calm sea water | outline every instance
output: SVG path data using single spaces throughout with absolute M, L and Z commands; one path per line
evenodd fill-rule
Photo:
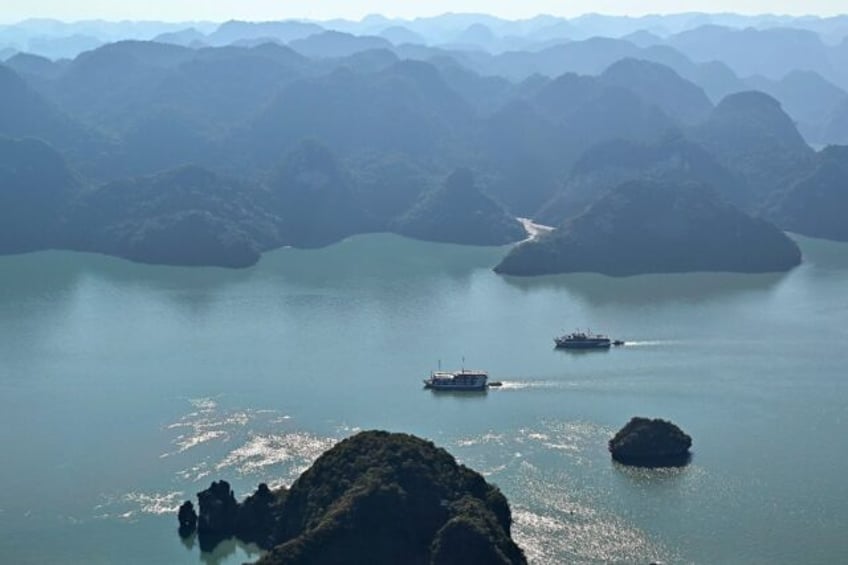
M 848 561 L 848 452 L 844 449 L 848 422 L 848 245 L 801 239 L 805 265 L 785 275 L 698 274 L 609 278 L 589 274 L 514 281 L 490 272 L 504 250 L 428 244 L 386 235 L 357 237 L 321 251 L 282 250 L 268 255 L 254 268 L 242 271 L 149 267 L 94 255 L 54 252 L 0 258 L 0 563 L 241 563 L 257 553 L 233 543 L 208 556 L 176 536 L 175 506 L 219 477 L 229 479 L 241 496 L 263 481 L 285 485 L 334 442 L 360 429 L 378 428 L 409 432 L 432 439 L 502 488 L 513 506 L 516 537 L 534 563 L 649 563 L 832 563 Z M 611 463 L 606 440 L 633 415 L 671 418 L 693 436 L 695 457 L 689 468 L 668 471 L 631 470 Z M 422 390 L 421 379 L 441 361 L 444 368 L 460 366 L 486 369 L 506 386 L 482 395 L 444 395 Z M 631 344 L 611 351 L 576 354 L 553 350 L 552 336 L 581 327 L 606 332 Z

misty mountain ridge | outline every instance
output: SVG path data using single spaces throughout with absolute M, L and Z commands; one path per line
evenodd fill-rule
M 149 262 L 246 266 L 256 262 L 262 252 L 280 246 L 319 247 L 359 233 L 386 230 L 433 241 L 498 245 L 524 239 L 515 217 L 530 217 L 555 226 L 576 218 L 623 184 L 650 180 L 673 186 L 709 186 L 719 202 L 809 233 L 796 204 L 808 186 L 836 183 L 843 153 L 835 149 L 817 155 L 802 135 L 823 141 L 848 137 L 848 104 L 844 90 L 832 80 L 834 55 L 841 50 L 805 28 L 794 34 L 772 29 L 739 31 L 712 23 L 661 33 L 627 31 L 630 40 L 613 37 L 568 38 L 550 43 L 554 33 L 624 21 L 598 17 L 567 22 L 548 17 L 510 23 L 464 14 L 401 23 L 377 17 L 355 24 L 338 20 L 326 28 L 316 22 L 228 22 L 218 27 L 163 28 L 161 41 L 131 39 L 110 42 L 61 62 L 21 52 L 0 67 L 0 136 L 44 139 L 77 179 L 74 189 L 44 192 L 46 200 L 31 208 L 31 220 L 55 235 L 20 244 L 21 249 L 59 247 L 98 251 Z M 811 70 L 803 57 L 782 77 L 736 75 L 749 62 L 701 60 L 704 43 L 729 35 L 736 41 L 755 42 L 760 56 L 784 39 L 821 44 L 820 71 Z M 546 40 L 522 51 L 498 51 L 494 45 L 505 37 L 517 45 L 539 31 Z M 395 43 L 380 33 L 389 29 L 397 42 L 442 33 L 442 44 Z M 843 206 L 840 193 L 829 188 L 814 191 L 823 205 Z M 11 175 L 6 193 L 31 190 L 21 176 Z M 167 249 L 172 237 L 186 243 Z M 447 47 L 459 37 L 462 49 Z

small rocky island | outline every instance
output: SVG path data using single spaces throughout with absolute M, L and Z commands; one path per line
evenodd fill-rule
M 459 464 L 448 452 L 414 436 L 369 430 L 348 438 L 327 451 L 288 489 L 271 490 L 264 484 L 240 504 L 236 500 L 229 484 L 220 480 L 198 495 L 199 516 L 189 501 L 179 511 L 180 536 L 197 535 L 202 550 L 211 550 L 222 540 L 234 537 L 269 550 L 260 560 L 259 564 L 322 564 L 360 562 L 375 564 L 457 564 L 461 563 L 526 564 L 525 555 L 510 537 L 512 519 L 509 505 L 503 494 L 476 472 Z
M 692 443 L 692 439 L 673 423 L 660 419 L 651 419 L 640 417 L 633 417 L 609 442 L 608 447 L 613 459 L 618 462 L 627 465 L 646 467 L 674 467 L 687 465 L 691 458 L 690 450 Z
M 580 272 L 594 272 L 614 276 L 624 276 L 651 273 L 700 272 L 704 271 L 755 273 L 786 271 L 800 264 L 801 254 L 797 245 L 775 226 L 764 220 L 752 217 L 718 198 L 708 186 L 699 183 L 642 180 L 628 182 L 602 197 L 582 214 L 568 220 L 545 236 L 517 245 L 495 268 L 496 272 L 508 275 L 528 276 Z

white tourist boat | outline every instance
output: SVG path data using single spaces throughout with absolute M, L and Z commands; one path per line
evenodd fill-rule
M 488 373 L 484 371 L 465 369 L 464 368 L 459 371 L 436 371 L 432 372 L 429 378 L 423 381 L 426 388 L 434 390 L 447 391 L 484 391 L 489 387 L 488 378 Z

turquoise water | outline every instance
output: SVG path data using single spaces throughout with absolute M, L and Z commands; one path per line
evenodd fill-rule
M 516 537 L 534 563 L 645 563 L 655 558 L 670 563 L 831 563 L 848 561 L 848 526 L 845 437 L 848 430 L 848 245 L 801 239 L 806 263 L 786 275 L 693 274 L 612 278 L 578 275 L 526 280 L 505 279 L 490 271 L 504 251 L 424 243 L 374 234 L 315 251 L 279 250 L 246 271 L 152 267 L 94 255 L 52 252 L 0 257 L 0 563 L 240 563 L 257 555 L 254 549 L 231 544 L 208 556 L 176 536 L 175 506 L 219 477 L 228 479 L 242 495 L 263 481 L 285 485 L 333 442 L 360 429 L 382 428 L 429 437 L 502 488 L 513 506 Z M 630 470 L 611 463 L 605 441 L 633 415 L 671 418 L 693 436 L 695 456 L 689 468 L 667 471 Z M 422 390 L 420 381 L 441 359 L 443 368 L 456 367 L 484 368 L 505 387 L 482 395 L 445 395 Z M 570 353 L 552 349 L 553 335 L 587 326 L 633 343 L 608 352 Z

